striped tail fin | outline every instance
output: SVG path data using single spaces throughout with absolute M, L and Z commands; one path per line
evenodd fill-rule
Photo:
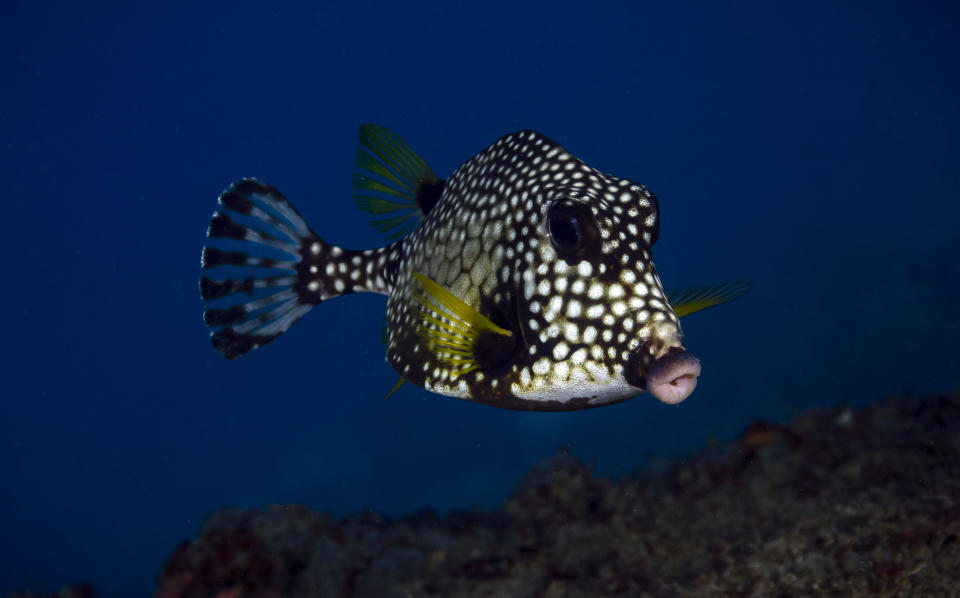
M 327 243 L 314 233 L 291 203 L 277 189 L 248 177 L 235 183 L 222 193 L 210 223 L 201 263 L 200 294 L 206 305 L 204 321 L 211 329 L 211 343 L 227 359 L 237 358 L 280 336 L 316 305 L 333 297 L 356 292 L 389 293 L 401 255 L 399 243 L 371 250 L 359 251 L 349 250 Z
M 311 246 L 329 248 L 309 227 L 291 203 L 277 190 L 254 179 L 247 178 L 236 182 L 220 195 L 218 208 L 212 218 L 207 232 L 208 240 L 203 250 L 201 263 L 204 273 L 200 280 L 201 297 L 207 304 L 203 319 L 210 328 L 212 345 L 227 359 L 237 358 L 278 337 L 323 299 L 303 288 L 301 272 L 304 254 Z

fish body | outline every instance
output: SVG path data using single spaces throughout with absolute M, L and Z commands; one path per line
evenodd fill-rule
M 686 348 L 678 317 L 662 287 L 650 252 L 659 235 L 659 200 L 642 184 L 598 171 L 538 132 L 520 131 L 500 138 L 441 181 L 405 143 L 383 127 L 363 126 L 354 182 L 358 204 L 374 214 L 399 214 L 379 221 L 381 230 L 398 229 L 405 234 L 391 244 L 373 250 L 349 250 L 329 244 L 312 231 L 290 202 L 277 189 L 251 178 L 232 184 L 221 196 L 209 228 L 202 263 L 201 295 L 208 304 L 205 316 L 214 346 L 227 358 L 236 358 L 279 336 L 316 304 L 355 291 L 386 294 L 386 359 L 402 379 L 437 393 L 505 408 L 549 411 L 579 409 L 611 404 L 647 391 L 666 403 L 678 403 L 693 391 L 701 368 Z M 746 282 L 688 290 L 681 306 L 693 311 L 728 301 L 746 292 Z

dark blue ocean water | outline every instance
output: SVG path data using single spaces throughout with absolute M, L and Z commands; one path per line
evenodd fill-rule
M 5 34 L 0 40 L 0 174 L 5 188 L 1 238 L 4 267 L 0 447 L 0 592 L 90 581 L 106 596 L 147 596 L 165 557 L 217 507 L 296 503 L 342 514 L 370 507 L 392 515 L 433 508 L 495 507 L 530 465 L 565 445 L 606 475 L 627 472 L 653 459 L 702 449 L 710 438 L 729 439 L 755 417 L 782 419 L 808 406 L 873 403 L 892 393 L 927 393 L 960 385 L 960 206 L 960 124 L 958 12 L 953 3 L 850 2 L 528 3 L 396 3 L 392 2 L 92 4 L 12 1 L 0 8 Z M 750 277 L 755 290 L 738 302 L 685 319 L 687 345 L 703 362 L 700 386 L 684 404 L 669 408 L 646 396 L 595 411 L 553 414 L 509 412 L 436 396 L 409 386 L 384 401 L 395 380 L 379 341 L 384 299 L 354 295 L 322 305 L 278 341 L 237 362 L 226 362 L 209 346 L 196 284 L 205 229 L 220 190 L 240 176 L 257 176 L 279 187 L 328 241 L 351 248 L 384 243 L 349 199 L 357 126 L 366 121 L 390 127 L 444 176 L 505 132 L 538 129 L 599 169 L 643 182 L 661 198 L 662 226 L 655 261 L 666 287 Z

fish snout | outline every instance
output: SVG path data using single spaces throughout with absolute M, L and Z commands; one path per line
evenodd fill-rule
M 699 360 L 686 350 L 670 352 L 656 360 L 650 365 L 646 379 L 646 390 L 662 402 L 669 404 L 676 404 L 682 401 L 690 395 L 696 387 L 701 368 Z
M 631 351 L 625 367 L 625 377 L 628 384 L 645 390 L 661 401 L 668 404 L 676 404 L 687 398 L 696 387 L 701 368 L 699 360 L 686 350 L 683 344 L 683 336 L 678 326 L 669 322 L 663 322 L 652 329 L 652 342 L 640 345 Z

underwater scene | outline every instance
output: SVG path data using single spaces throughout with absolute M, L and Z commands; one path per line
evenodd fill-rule
M 960 78 L 960 8 L 950 2 L 745 2 L 256 3 L 3 3 L 0 106 L 6 215 L 0 236 L 7 275 L 0 411 L 0 597 L 21 598 L 537 597 L 960 596 Z

